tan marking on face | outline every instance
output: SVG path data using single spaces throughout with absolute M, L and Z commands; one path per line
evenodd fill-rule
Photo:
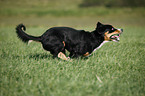
M 68 60 L 68 59 L 65 55 L 65 53 L 64 55 L 61 51 L 58 55 L 58 59 L 59 58 L 63 60 Z
M 108 30 L 104 35 L 105 42 L 106 41 L 110 41 L 114 40 L 110 38 L 110 36 L 116 34 L 120 34 L 122 32 L 118 30 L 115 31 L 111 33 L 110 34 Z
M 90 55 L 89 52 L 87 52 L 82 56 L 86 56 Z

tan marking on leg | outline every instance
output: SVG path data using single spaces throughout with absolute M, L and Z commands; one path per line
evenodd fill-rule
M 68 60 L 68 59 L 65 55 L 65 53 L 64 55 L 61 51 L 58 55 L 59 58 L 63 60 Z
M 20 28 L 24 31 L 24 27 Z
M 29 44 L 35 40 L 29 40 L 28 43 L 28 45 L 31 45 Z M 34 41 L 40 43 L 42 42 L 36 41 Z
M 87 52 L 83 55 L 85 56 L 89 56 L 90 55 L 89 52 Z
M 64 48 L 65 46 L 65 42 L 63 40 Z
M 34 40 L 29 40 L 28 42 L 28 46 L 32 41 Z

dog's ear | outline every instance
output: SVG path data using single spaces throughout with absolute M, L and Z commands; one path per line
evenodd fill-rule
M 97 28 L 102 27 L 104 25 L 102 23 L 98 22 L 97 24 Z
M 103 28 L 104 25 L 102 23 L 98 22 L 97 25 L 96 29 L 99 34 L 103 34 L 104 32 L 104 26 Z

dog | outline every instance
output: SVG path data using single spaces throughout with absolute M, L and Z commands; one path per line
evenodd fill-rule
M 41 43 L 42 45 L 45 50 L 50 51 L 50 53 L 54 56 L 52 57 L 57 57 L 63 59 L 63 60 L 67 60 L 70 58 L 77 58 L 81 56 L 83 56 L 87 57 L 92 54 L 95 50 L 100 48 L 103 44 L 109 41 L 113 41 L 117 42 L 120 40 L 119 38 L 121 34 L 123 31 L 123 29 L 117 29 L 115 28 L 111 25 L 103 24 L 99 22 L 98 22 L 94 31 L 90 32 L 83 30 L 77 30 L 73 28 L 67 27 L 53 27 L 49 29 L 43 34 L 40 36 L 35 37 L 37 36 L 28 35 L 28 34 L 24 32 L 26 29 L 26 28 L 23 24 L 19 24 L 16 28 L 16 31 L 17 35 L 23 42 L 28 43 L 32 41 L 42 42 Z M 66 57 L 65 52 L 67 50 L 70 52 L 69 57 Z

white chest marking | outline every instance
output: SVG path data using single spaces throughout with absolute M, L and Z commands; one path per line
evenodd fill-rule
M 93 52 L 100 48 L 101 48 L 101 46 L 107 42 L 110 42 L 108 41 L 103 41 L 98 47 L 93 50 Z M 88 56 L 85 57 L 87 57 L 91 55 L 90 53 Z
M 103 41 L 98 47 L 93 50 L 93 52 L 100 48 L 104 43 L 108 42 L 110 41 Z M 91 55 L 90 53 L 88 56 L 85 57 L 87 57 Z
M 93 50 L 93 52 L 100 48 L 101 48 L 101 46 L 107 42 L 110 42 L 108 41 L 103 41 L 98 47 Z

